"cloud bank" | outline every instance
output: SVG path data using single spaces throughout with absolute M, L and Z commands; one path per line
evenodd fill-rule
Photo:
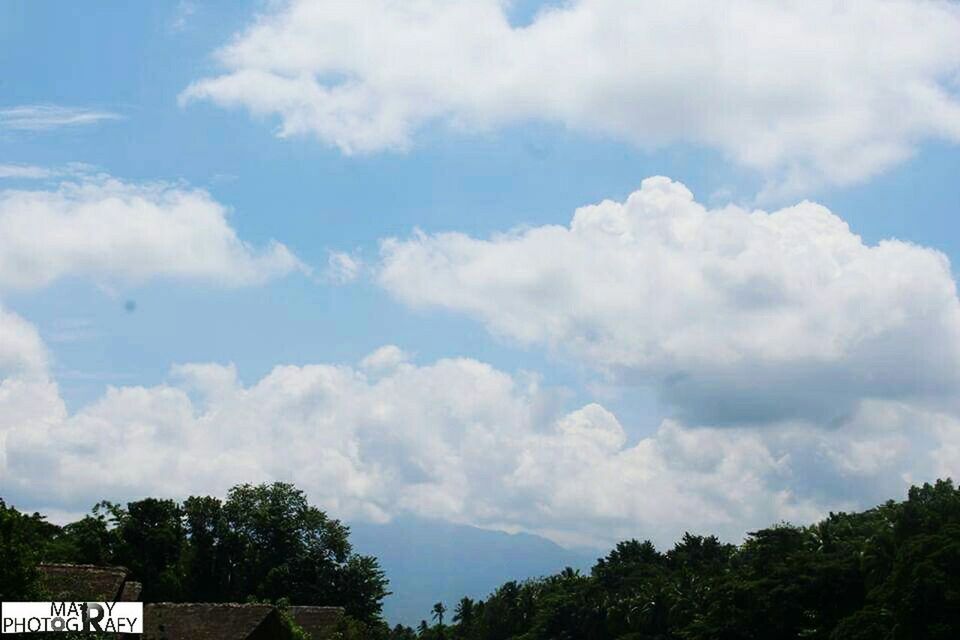
M 183 496 L 200 492 L 223 493 L 232 483 L 284 479 L 306 488 L 312 500 L 340 517 L 381 520 L 406 512 L 496 528 L 538 532 L 562 543 L 603 545 L 628 536 L 650 537 L 666 545 L 687 529 L 718 532 L 734 540 L 750 528 L 783 519 L 806 521 L 832 510 L 903 492 L 906 481 L 957 472 L 957 420 L 888 402 L 869 403 L 841 430 L 821 430 L 798 423 L 769 430 L 693 428 L 667 419 L 649 436 L 630 442 L 615 415 L 594 403 L 572 410 L 558 407 L 533 377 L 509 374 L 472 359 L 443 359 L 423 366 L 406 361 L 397 347 L 386 346 L 366 359 L 362 368 L 343 365 L 280 366 L 250 385 L 241 384 L 232 365 L 192 364 L 173 367 L 169 383 L 151 387 L 111 387 L 101 399 L 68 415 L 53 382 L 45 377 L 11 373 L 0 386 L 0 474 L 7 499 L 36 508 L 83 512 L 94 497 L 131 498 L 147 495 Z M 857 488 L 855 497 L 822 491 L 829 484 Z
M 960 385 L 960 306 L 947 257 L 936 251 L 892 239 L 868 246 L 842 220 L 822 206 L 806 202 L 770 213 L 736 208 L 706 209 L 682 184 L 661 177 L 649 179 L 623 203 L 608 201 L 578 209 L 569 226 L 545 226 L 519 230 L 483 240 L 453 232 L 384 241 L 378 282 L 408 306 L 449 309 L 474 317 L 492 332 L 531 345 L 540 345 L 590 366 L 622 383 L 651 385 L 687 419 L 714 424 L 797 419 L 843 420 L 862 399 L 871 398 L 953 405 Z
M 87 176 L 50 190 L 0 190 L 0 290 L 38 288 L 64 276 L 80 276 L 110 283 L 134 283 L 155 277 L 196 280 L 231 286 L 257 284 L 304 267 L 287 247 L 274 241 L 261 251 L 240 240 L 227 220 L 227 209 L 204 191 L 164 183 L 142 184 L 127 183 L 105 176 Z
M 819 183 L 844 184 L 862 180 L 909 157 L 924 139 L 960 141 L 960 100 L 956 82 L 960 68 L 960 7 L 948 1 L 878 0 L 845 4 L 824 0 L 776 3 L 742 0 L 709 3 L 682 1 L 580 0 L 542 8 L 529 25 L 511 25 L 506 1 L 494 0 L 393 2 L 389 0 L 322 2 L 292 0 L 263 15 L 215 53 L 223 73 L 195 81 L 181 94 L 181 103 L 205 99 L 223 107 L 242 107 L 257 116 L 278 116 L 281 136 L 311 135 L 350 154 L 409 148 L 418 129 L 435 122 L 473 131 L 538 120 L 651 148 L 677 142 L 709 146 L 769 178 L 768 191 L 793 192 Z
M 836 215 L 811 202 L 771 212 L 704 208 L 680 183 L 653 177 L 623 203 L 607 201 L 577 210 L 570 225 L 528 228 L 481 240 L 452 232 L 385 241 L 376 271 L 380 284 L 406 304 L 469 313 L 497 334 L 571 358 L 622 384 L 654 387 L 674 410 L 658 424 L 627 425 L 600 403 L 572 406 L 532 374 L 505 371 L 471 358 L 448 358 L 420 364 L 397 345 L 385 345 L 353 364 L 279 365 L 261 378 L 245 383 L 229 363 L 188 363 L 174 366 L 162 385 L 109 387 L 99 399 L 75 411 L 67 410 L 51 371 L 49 352 L 32 324 L 0 307 L 0 486 L 13 504 L 56 513 L 83 512 L 93 499 L 221 493 L 234 483 L 285 480 L 302 485 L 313 501 L 339 517 L 382 521 L 406 512 L 497 529 L 532 531 L 566 544 L 606 545 L 626 537 L 648 537 L 665 546 L 689 529 L 737 540 L 745 531 L 780 520 L 808 522 L 831 510 L 859 507 L 902 493 L 907 484 L 960 473 L 960 412 L 956 404 L 960 355 L 960 305 L 948 262 L 936 251 L 894 240 L 867 246 Z M 297 264 L 245 246 L 225 222 L 225 211 L 205 193 L 168 185 L 132 185 L 104 178 L 66 184 L 53 191 L 4 191 L 0 201 L 0 282 L 9 287 L 38 287 L 58 277 L 190 277 L 238 284 L 259 281 L 277 259 L 284 272 Z

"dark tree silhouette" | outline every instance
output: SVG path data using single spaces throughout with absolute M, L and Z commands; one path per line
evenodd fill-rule
M 446 606 L 438 602 L 431 611 L 434 627 L 422 620 L 417 631 L 400 625 L 390 629 L 380 618 L 380 603 L 386 593 L 386 580 L 375 559 L 352 553 L 346 527 L 310 505 L 295 486 L 283 484 L 235 487 L 224 502 L 208 497 L 192 497 L 181 503 L 150 498 L 121 506 L 100 502 L 89 516 L 62 528 L 49 524 L 39 514 L 25 515 L 0 501 L 0 598 L 14 600 L 40 597 L 35 567 L 42 560 L 126 564 L 144 581 L 146 596 L 213 600 L 286 599 L 293 603 L 343 604 L 351 615 L 339 636 L 351 640 L 610 640 L 754 640 L 764 638 L 801 638 L 815 640 L 944 640 L 960 638 L 960 490 L 946 480 L 911 488 L 904 502 L 891 501 L 861 513 L 834 513 L 812 526 L 777 525 L 750 533 L 740 546 L 723 543 L 715 537 L 687 534 L 670 549 L 662 552 L 649 542 L 629 540 L 619 543 L 586 574 L 569 569 L 545 578 L 503 584 L 484 600 L 462 599 L 456 604 L 451 626 L 445 625 Z
M 444 616 L 446 609 L 442 602 L 438 602 L 433 605 L 432 610 L 432 615 L 433 619 L 437 622 L 438 626 L 443 626 L 443 622 Z

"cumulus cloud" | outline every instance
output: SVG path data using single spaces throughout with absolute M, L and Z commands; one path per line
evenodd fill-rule
M 65 415 L 64 405 L 60 398 L 58 388 L 48 375 L 49 357 L 48 351 L 35 327 L 23 318 L 0 306 L 0 485 L 6 493 L 5 454 L 5 437 L 10 430 L 44 425 L 62 420 Z
M 46 131 L 70 127 L 75 127 L 96 124 L 103 121 L 120 119 L 119 115 L 111 112 L 86 108 L 46 104 L 37 104 L 33 105 L 22 105 L 0 109 L 0 129 L 4 129 L 24 131 Z
M 770 191 L 793 191 L 821 182 L 843 184 L 863 179 L 909 157 L 923 139 L 960 140 L 960 106 L 954 82 L 960 69 L 960 8 L 952 2 L 899 0 L 838 3 L 827 0 L 779 3 L 739 0 L 710 3 L 683 1 L 578 0 L 542 8 L 530 25 L 512 26 L 503 0 L 393 2 L 389 0 L 334 2 L 293 0 L 258 18 L 215 54 L 224 72 L 192 83 L 181 95 L 181 103 L 205 99 L 225 107 L 243 107 L 258 116 L 279 116 L 281 136 L 311 135 L 348 153 L 407 148 L 418 129 L 434 121 L 473 131 L 536 119 L 649 147 L 678 142 L 709 146 L 771 178 Z
M 102 176 L 87 176 L 50 190 L 0 190 L 0 288 L 36 288 L 68 275 L 85 276 L 109 282 L 137 282 L 153 277 L 202 280 L 232 286 L 262 282 L 304 267 L 286 246 L 273 241 L 265 249 L 257 249 L 239 239 L 227 219 L 227 210 L 204 191 L 168 184 L 133 184 Z
M 0 376 L 15 374 L 45 372 L 48 363 L 47 350 L 34 326 L 19 316 L 0 306 Z
M 480 240 L 455 232 L 384 241 L 378 282 L 396 297 L 411 306 L 450 309 L 474 316 L 493 332 L 527 344 L 542 345 L 585 363 L 623 382 L 653 386 L 688 419 L 710 423 L 809 418 L 825 422 L 844 418 L 863 397 L 951 402 L 960 386 L 960 305 L 947 258 L 937 251 L 892 239 L 868 246 L 841 219 L 822 206 L 806 202 L 770 213 L 736 208 L 706 209 L 683 185 L 662 177 L 649 179 L 623 203 L 608 201 L 578 209 L 569 226 L 546 226 L 524 229 Z
M 632 535 L 668 544 L 689 528 L 736 540 L 746 531 L 781 519 L 807 522 L 830 510 L 861 507 L 903 492 L 907 484 L 960 473 L 960 420 L 957 416 L 958 300 L 948 263 L 939 252 L 895 241 L 866 246 L 835 214 L 809 202 L 775 212 L 704 208 L 679 183 L 653 177 L 623 203 L 609 201 L 577 210 L 570 225 L 530 228 L 479 240 L 460 234 L 424 235 L 384 242 L 379 283 L 408 304 L 441 307 L 475 314 L 494 332 L 578 358 L 621 383 L 652 385 L 679 410 L 658 424 L 627 425 L 600 403 L 572 406 L 530 374 L 506 372 L 471 358 L 443 359 L 422 365 L 397 345 L 386 345 L 352 364 L 279 365 L 260 379 L 245 384 L 231 364 L 191 363 L 174 366 L 163 385 L 110 387 L 98 400 L 68 412 L 50 370 L 48 351 L 31 323 L 0 308 L 0 482 L 6 499 L 25 508 L 62 513 L 81 512 L 94 498 L 129 499 L 150 495 L 221 494 L 234 483 L 288 479 L 305 488 L 315 502 L 340 517 L 383 521 L 405 512 L 500 529 L 538 532 L 562 543 L 604 545 Z M 250 275 L 263 257 L 236 239 L 221 208 L 204 193 L 167 185 L 131 185 L 95 178 L 51 190 L 0 192 L 0 283 L 34 287 L 67 273 L 105 277 L 179 276 L 225 278 L 227 263 Z M 61 234 L 35 242 L 49 257 L 36 267 L 23 245 L 55 224 Z M 105 229 L 113 252 L 75 244 L 87 229 Z M 141 260 L 131 273 L 126 257 L 132 252 Z M 214 269 L 193 254 L 220 260 Z
M 556 405 L 533 378 L 510 374 L 471 359 L 444 359 L 428 364 L 398 363 L 398 349 L 390 345 L 369 355 L 360 368 L 343 365 L 280 366 L 248 386 L 241 383 L 233 366 L 208 363 L 175 366 L 168 383 L 151 387 L 111 387 L 98 401 L 68 415 L 52 382 L 10 373 L 0 386 L 1 415 L 18 419 L 0 421 L 0 475 L 6 498 L 33 509 L 79 512 L 95 497 L 121 499 L 152 495 L 182 496 L 202 492 L 221 494 L 233 483 L 282 479 L 304 486 L 312 500 L 341 517 L 382 521 L 407 512 L 490 527 L 539 532 L 563 543 L 604 545 L 625 536 L 644 536 L 666 545 L 685 530 L 717 531 L 734 540 L 748 529 L 782 519 L 807 521 L 830 509 L 849 507 L 903 492 L 907 479 L 928 480 L 934 472 L 956 473 L 957 420 L 889 402 L 866 404 L 844 429 L 814 429 L 798 423 L 769 430 L 692 428 L 674 420 L 664 421 L 651 435 L 631 440 L 615 415 L 596 403 L 572 410 Z M 863 486 L 853 497 L 822 488 Z
M 362 359 L 360 363 L 360 368 L 365 371 L 373 373 L 385 371 L 390 371 L 403 364 L 409 361 L 411 356 L 395 345 L 386 345 L 377 349 Z

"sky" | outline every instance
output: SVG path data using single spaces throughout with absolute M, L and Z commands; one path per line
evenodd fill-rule
M 416 0 L 100 3 L 81 7 L 54 2 L 13 0 L 0 4 L 0 493 L 18 507 L 67 520 L 102 499 L 223 494 L 233 483 L 295 481 L 315 503 L 345 520 L 383 522 L 405 515 L 543 535 L 563 545 L 600 547 L 629 536 L 668 545 L 688 529 L 738 540 L 746 531 L 778 521 L 803 522 L 903 495 L 910 484 L 958 474 L 960 448 L 960 314 L 955 265 L 960 258 L 960 5 L 954 2 L 697 2 Z

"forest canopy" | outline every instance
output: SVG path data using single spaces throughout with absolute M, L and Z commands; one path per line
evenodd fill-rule
M 0 501 L 0 543 L 13 553 L 5 554 L 0 575 L 0 600 L 21 600 L 39 590 L 35 567 L 40 561 L 125 566 L 143 586 L 143 602 L 283 602 L 291 604 L 342 606 L 353 620 L 368 624 L 379 623 L 382 601 L 387 593 L 387 581 L 375 558 L 354 553 L 348 539 L 349 528 L 308 503 L 304 492 L 287 483 L 235 486 L 224 501 L 210 496 L 188 498 L 182 502 L 152 498 L 129 502 L 126 506 L 100 501 L 89 515 L 62 528 L 46 522 L 43 516 L 22 514 Z
M 17 600 L 40 595 L 35 570 L 38 561 L 124 565 L 144 584 L 143 600 L 216 601 L 258 600 L 343 606 L 350 616 L 343 637 L 407 640 L 412 638 L 458 640 L 735 640 L 789 638 L 845 640 L 955 639 L 960 633 L 960 492 L 949 479 L 910 488 L 906 501 L 892 501 L 860 513 L 833 513 L 819 523 L 803 527 L 783 523 L 750 533 L 740 546 L 721 542 L 717 537 L 687 534 L 670 549 L 661 552 L 649 541 L 630 540 L 619 543 L 586 574 L 570 569 L 548 577 L 504 583 L 485 599 L 463 598 L 449 608 L 438 601 L 416 630 L 398 625 L 390 630 L 380 614 L 388 583 L 375 558 L 353 553 L 347 527 L 309 504 L 303 492 L 286 483 L 234 487 L 224 501 L 211 497 L 191 497 L 181 503 L 151 498 L 120 505 L 101 501 L 86 518 L 59 528 L 38 514 L 26 515 L 0 501 L 0 600 Z

